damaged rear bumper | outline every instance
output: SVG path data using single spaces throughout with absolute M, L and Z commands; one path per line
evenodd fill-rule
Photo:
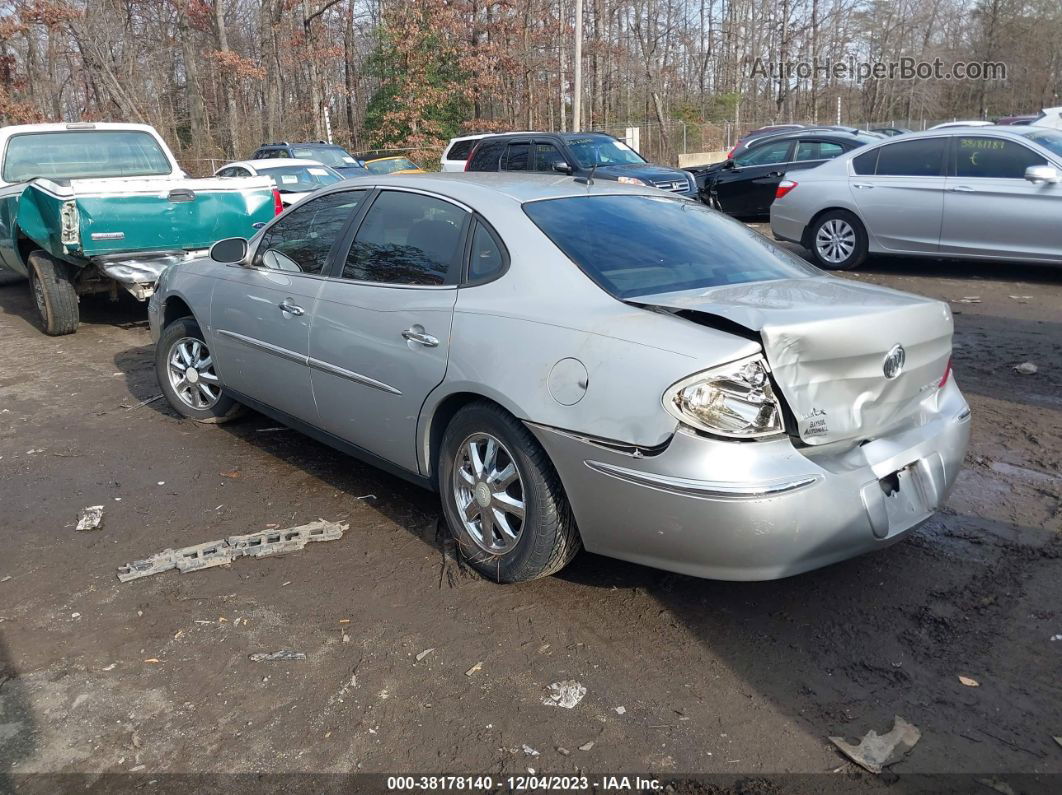
M 151 297 L 159 276 L 170 266 L 205 253 L 205 251 L 164 250 L 103 255 L 94 257 L 90 260 L 101 273 L 119 283 L 138 300 L 144 301 Z
M 708 438 L 680 428 L 665 451 L 655 455 L 632 455 L 556 429 L 531 426 L 558 470 L 576 518 L 584 545 L 589 551 L 694 576 L 726 580 L 769 580 L 793 575 L 890 545 L 940 509 L 960 469 L 970 434 L 969 408 L 952 380 L 931 401 L 920 424 L 856 446 L 836 444 L 797 450 L 787 437 L 761 442 L 738 443 Z

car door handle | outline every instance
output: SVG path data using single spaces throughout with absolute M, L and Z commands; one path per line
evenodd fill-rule
M 303 308 L 294 304 L 290 303 L 289 299 L 286 299 L 278 305 L 279 309 L 283 312 L 288 313 L 294 316 L 301 316 L 305 313 Z
M 402 336 L 408 341 L 415 342 L 426 347 L 437 347 L 440 341 L 435 337 L 425 333 L 416 330 L 413 327 L 402 332 Z
M 853 183 L 852 187 L 859 189 L 873 189 L 874 185 L 863 183 Z
M 949 191 L 956 192 L 975 192 L 975 188 L 967 186 L 955 186 L 947 188 Z

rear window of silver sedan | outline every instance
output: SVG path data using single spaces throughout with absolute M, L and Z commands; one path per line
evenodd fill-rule
M 535 225 L 598 285 L 618 299 L 676 291 L 816 275 L 818 271 L 807 262 L 777 246 L 744 225 L 694 202 L 662 196 L 634 195 L 588 195 L 527 202 L 522 208 Z

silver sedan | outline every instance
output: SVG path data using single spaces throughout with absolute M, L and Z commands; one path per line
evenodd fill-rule
M 755 581 L 791 575 L 889 545 L 940 509 L 959 470 L 968 439 L 970 411 L 950 372 L 952 319 L 942 302 L 828 276 L 729 218 L 691 201 L 648 188 L 547 176 L 448 174 L 366 178 L 326 188 L 278 217 L 251 240 L 221 240 L 207 257 L 166 270 L 149 305 L 158 377 L 169 403 L 183 416 L 210 423 L 232 419 L 245 405 L 439 493 L 447 523 L 466 559 L 487 577 L 508 583 L 557 572 L 581 549 L 691 575 Z
M 805 245 L 822 268 L 837 270 L 857 268 L 871 253 L 995 260 L 1062 263 L 1062 131 L 1030 126 L 948 127 L 931 132 L 907 135 L 848 153 L 811 170 L 795 172 L 780 183 L 771 210 L 771 227 L 775 238 Z

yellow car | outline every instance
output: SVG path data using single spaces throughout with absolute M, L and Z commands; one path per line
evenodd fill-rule
M 402 156 L 392 156 L 364 160 L 365 168 L 374 175 L 425 173 L 424 170 L 407 158 Z

